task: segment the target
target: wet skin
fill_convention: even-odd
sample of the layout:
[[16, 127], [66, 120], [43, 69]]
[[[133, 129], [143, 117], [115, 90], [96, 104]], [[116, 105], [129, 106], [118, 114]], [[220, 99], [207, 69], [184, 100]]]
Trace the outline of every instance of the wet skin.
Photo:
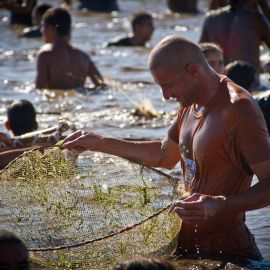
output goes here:
[[45, 26], [43, 23], [41, 30], [43, 33], [44, 40], [46, 44], [39, 51], [37, 59], [37, 67], [36, 88], [43, 89], [41, 88], [58, 89], [70, 89], [83, 86], [88, 75], [90, 77], [95, 86], [102, 84], [102, 77], [89, 56], [84, 52], [79, 49], [72, 47], [69, 43], [69, 37], [58, 37], [53, 26]]

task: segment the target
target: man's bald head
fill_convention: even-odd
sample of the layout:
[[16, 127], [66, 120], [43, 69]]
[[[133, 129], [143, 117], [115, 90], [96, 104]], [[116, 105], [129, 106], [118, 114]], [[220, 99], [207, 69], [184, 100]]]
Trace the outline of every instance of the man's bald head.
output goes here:
[[183, 71], [187, 64], [195, 64], [199, 66], [205, 67], [207, 65], [206, 60], [201, 50], [198, 45], [187, 39], [183, 37], [179, 36], [169, 36], [159, 42], [154, 48], [151, 52], [148, 60], [149, 68], [152, 71], [156, 70], [160, 68], [164, 68], [171, 72], [176, 72]]

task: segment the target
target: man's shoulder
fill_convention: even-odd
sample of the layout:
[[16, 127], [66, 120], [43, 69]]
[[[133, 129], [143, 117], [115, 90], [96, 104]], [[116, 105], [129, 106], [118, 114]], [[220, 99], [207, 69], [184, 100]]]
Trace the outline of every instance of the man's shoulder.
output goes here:
[[86, 52], [79, 48], [72, 46], [71, 48], [73, 53], [74, 53], [79, 56], [88, 57], [90, 56], [86, 53]]
[[52, 44], [46, 44], [42, 46], [37, 53], [37, 55], [38, 59], [42, 59], [45, 60], [49, 58], [53, 55], [53, 48]]
[[252, 119], [255, 115], [261, 114], [261, 112], [257, 103], [253, 96], [246, 90], [243, 88], [230, 81], [227, 82], [228, 95], [228, 99], [227, 112], [228, 112], [227, 116], [232, 119], [239, 121], [249, 117]]

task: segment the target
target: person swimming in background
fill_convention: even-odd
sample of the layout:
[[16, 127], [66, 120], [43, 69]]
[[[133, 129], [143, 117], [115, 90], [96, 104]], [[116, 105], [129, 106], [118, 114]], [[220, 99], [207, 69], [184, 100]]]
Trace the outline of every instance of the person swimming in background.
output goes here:
[[[248, 62], [240, 61], [235, 61], [225, 66], [225, 72], [226, 76], [240, 86], [244, 88], [250, 92], [255, 89], [253, 89], [256, 81], [256, 71], [254, 67], [250, 64]], [[254, 95], [254, 97], [258, 104], [263, 114], [269, 134], [270, 134], [270, 90], [266, 90], [268, 91], [263, 91], [258, 93]]]
[[26, 270], [30, 269], [29, 255], [26, 247], [22, 240], [13, 233], [6, 230], [0, 230], [0, 269], [15, 269]]
[[250, 92], [254, 89], [254, 87], [256, 80], [256, 70], [250, 63], [243, 61], [238, 60], [230, 63], [225, 67], [225, 75], [237, 84]]
[[2, 132], [0, 134], [0, 151], [4, 151], [8, 149], [11, 149], [17, 146], [17, 142], [11, 139], [12, 136], [18, 136], [37, 130], [38, 126], [36, 119], [36, 113], [35, 109], [33, 105], [30, 101], [26, 100], [20, 100], [12, 103], [7, 109], [7, 119], [5, 123], [6, 128], [11, 134], [11, 136], [7, 134]]
[[17, 0], [13, 1], [7, 0], [3, 0], [5, 1], [0, 1], [0, 8], [4, 8], [9, 10], [11, 12], [10, 23], [11, 25], [16, 24], [20, 24], [25, 25], [32, 26], [32, 12], [38, 1], [34, 0]]
[[138, 270], [136, 269], [145, 270], [176, 270], [176, 268], [173, 263], [161, 257], [160, 258], [156, 257], [140, 257], [142, 258], [137, 258], [129, 260], [127, 260], [116, 265], [113, 269], [114, 270]]
[[119, 38], [119, 37], [112, 41], [105, 44], [106, 47], [113, 46], [146, 46], [148, 41], [150, 40], [154, 31], [154, 27], [152, 15], [146, 12], [141, 12], [134, 15], [132, 20], [131, 23], [132, 27], [132, 31], [133, 33], [128, 36]]
[[259, 75], [261, 70], [260, 57], [260, 45], [263, 41], [269, 49], [270, 47], [270, 24], [264, 15], [259, 12], [255, 12], [250, 10], [253, 0], [230, 0], [230, 5], [225, 8], [220, 9], [210, 12], [206, 18], [203, 24], [201, 36], [199, 40], [200, 43], [205, 42], [213, 42], [219, 45], [223, 51], [225, 64], [238, 60], [247, 61], [255, 67], [256, 71], [256, 88], [260, 90], [259, 79]]
[[[30, 145], [36, 142], [40, 142], [40, 144], [43, 140], [46, 142], [53, 142], [51, 143], [57, 142], [59, 138], [63, 132], [69, 129], [69, 124], [65, 120], [60, 120], [57, 126], [55, 126], [37, 131], [38, 125], [36, 118], [36, 111], [33, 105], [30, 101], [21, 99], [23, 100], [14, 101], [7, 109], [7, 120], [5, 124], [6, 129], [10, 131], [12, 136], [20, 140], [19, 146], [23, 146], [24, 142], [25, 144]], [[54, 134], [56, 132], [60, 133], [58, 135]], [[45, 137], [40, 136], [44, 135]]]
[[38, 124], [36, 118], [36, 111], [33, 105], [30, 101], [26, 100], [19, 100], [13, 102], [7, 109], [7, 120], [5, 124], [6, 129], [10, 132], [10, 135], [0, 132], [0, 168], [4, 168], [7, 164], [19, 155], [28, 150], [32, 149], [33, 147], [48, 146], [54, 145], [56, 143], [60, 140], [64, 138], [63, 133], [71, 128], [69, 123], [64, 120], [60, 120], [57, 125], [44, 129], [38, 130]]
[[40, 49], [37, 55], [37, 73], [35, 83], [37, 89], [73, 89], [79, 87], [83, 87], [88, 76], [90, 77], [95, 87], [104, 85], [103, 78], [88, 54], [87, 54], [81, 50], [70, 45], [71, 27], [71, 16], [69, 12], [62, 8], [58, 7], [49, 9], [43, 16], [42, 21], [42, 32], [44, 40], [46, 44]]
[[224, 63], [223, 52], [222, 50], [217, 44], [213, 43], [200, 43], [199, 46], [201, 49], [209, 64], [216, 72], [220, 74], [224, 74]]
[[6, 128], [11, 131], [13, 135], [17, 136], [30, 132], [37, 130], [38, 126], [36, 119], [36, 111], [33, 105], [30, 101], [26, 100], [20, 100], [14, 102], [8, 107], [7, 112], [7, 120], [5, 124]]
[[38, 5], [34, 8], [32, 16], [33, 18], [34, 26], [25, 28], [20, 36], [20, 37], [31, 38], [38, 38], [42, 37], [41, 28], [41, 20], [46, 11], [52, 7], [50, 4], [44, 3], [39, 5]]
[[183, 13], [198, 13], [198, 10], [197, 5], [198, 1], [196, 0], [180, 0], [182, 1], [176, 0], [167, 0], [167, 3], [169, 8], [172, 12]]

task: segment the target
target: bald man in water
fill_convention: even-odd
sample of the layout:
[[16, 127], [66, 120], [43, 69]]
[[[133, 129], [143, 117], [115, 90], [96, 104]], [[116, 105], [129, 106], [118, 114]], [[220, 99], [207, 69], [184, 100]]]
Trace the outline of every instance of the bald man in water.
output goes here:
[[208, 15], [204, 22], [201, 35], [199, 42], [212, 42], [217, 44], [222, 48], [224, 55], [224, 59], [225, 65], [236, 60], [240, 60], [248, 62], [256, 68], [257, 76], [257, 82], [259, 82], [259, 74], [261, 69], [260, 64], [260, 44], [265, 43], [270, 49], [270, 23], [263, 14], [263, 13], [251, 11], [252, 5], [254, 4], [254, 0], [230, 0], [229, 8], [219, 9], [208, 14]]
[[[172, 168], [180, 161], [184, 177], [185, 188], [190, 192], [190, 196], [185, 199], [174, 202], [170, 210], [178, 215], [182, 220], [182, 224], [178, 239], [177, 255], [217, 256], [262, 259], [261, 255], [251, 234], [245, 224], [245, 211], [261, 208], [270, 204], [270, 143], [268, 133], [262, 113], [253, 98], [247, 91], [235, 84], [226, 77], [215, 72], [208, 64], [199, 47], [192, 42], [180, 36], [169, 36], [158, 43], [151, 53], [149, 59], [149, 68], [155, 80], [161, 87], [165, 99], [173, 98], [181, 104], [177, 117], [169, 129], [167, 136], [163, 141], [133, 142], [100, 136], [91, 132], [79, 131], [66, 138], [64, 148], [80, 152], [87, 150], [103, 152], [122, 157], [154, 167]], [[251, 188], [252, 177], [255, 173], [260, 181]]]

